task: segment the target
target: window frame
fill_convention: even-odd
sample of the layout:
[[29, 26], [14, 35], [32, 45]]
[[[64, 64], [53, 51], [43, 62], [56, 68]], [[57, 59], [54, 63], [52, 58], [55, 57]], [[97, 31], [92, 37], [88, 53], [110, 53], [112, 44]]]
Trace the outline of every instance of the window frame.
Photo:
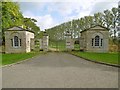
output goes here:
[[[21, 47], [22, 42], [21, 44], [22, 41], [21, 38], [20, 40], [18, 36], [14, 36], [12, 40], [11, 38], [12, 46], [12, 47], [17, 48]], [[19, 45], [15, 45], [16, 41], [15, 43], [15, 37], [17, 37], [17, 44]]]
[[95, 47], [100, 46], [100, 36], [96, 35], [98, 36], [95, 36], [95, 40], [94, 45], [97, 46]]
[[92, 38], [92, 46], [94, 46], [94, 38]]
[[103, 45], [103, 38], [99, 39], [101, 40], [100, 42], [101, 48]]

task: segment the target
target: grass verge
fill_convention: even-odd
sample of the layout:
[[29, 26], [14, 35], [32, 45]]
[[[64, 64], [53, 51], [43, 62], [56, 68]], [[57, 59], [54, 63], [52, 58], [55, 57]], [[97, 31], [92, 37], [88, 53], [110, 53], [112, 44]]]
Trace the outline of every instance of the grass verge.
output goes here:
[[69, 53], [71, 53], [72, 54], [83, 58], [86, 59], [93, 61], [102, 62], [107, 64], [118, 65], [119, 65], [118, 58], [119, 54], [118, 56], [118, 53], [99, 53], [87, 52], [73, 51]]
[[2, 65], [1, 63], [2, 66], [10, 64], [20, 62], [18, 61], [22, 61], [26, 59], [31, 58], [42, 53], [43, 52], [31, 52], [29, 53], [25, 53], [11, 54], [4, 54], [0, 55], [2, 56]]

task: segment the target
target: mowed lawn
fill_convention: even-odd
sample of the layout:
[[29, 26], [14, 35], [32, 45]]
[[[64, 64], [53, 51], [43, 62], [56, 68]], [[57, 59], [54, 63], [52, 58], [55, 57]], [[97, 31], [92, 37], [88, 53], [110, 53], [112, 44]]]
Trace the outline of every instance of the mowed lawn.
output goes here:
[[70, 52], [73, 54], [80, 57], [91, 60], [102, 62], [112, 64], [117, 64], [118, 65], [119, 64], [118, 59], [119, 54], [117, 53], [99, 53], [87, 52], [73, 51], [74, 52]]
[[41, 52], [32, 52], [28, 53], [24, 53], [12, 54], [4, 54], [0, 55], [2, 56], [2, 65], [5, 65], [15, 63], [26, 59], [31, 58], [37, 55], [41, 54]]

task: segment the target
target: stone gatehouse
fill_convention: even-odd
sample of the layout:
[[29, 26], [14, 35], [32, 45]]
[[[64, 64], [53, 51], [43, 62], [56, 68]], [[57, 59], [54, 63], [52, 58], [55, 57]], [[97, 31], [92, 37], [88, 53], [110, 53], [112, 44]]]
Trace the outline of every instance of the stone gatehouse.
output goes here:
[[33, 32], [22, 28], [17, 26], [10, 28], [5, 31], [5, 53], [24, 53], [29, 52], [34, 49], [34, 33]]
[[102, 26], [98, 25], [95, 26], [89, 29], [83, 30], [85, 31], [80, 32], [80, 49], [85, 51], [92, 52], [108, 52], [109, 48], [109, 30], [106, 28]]

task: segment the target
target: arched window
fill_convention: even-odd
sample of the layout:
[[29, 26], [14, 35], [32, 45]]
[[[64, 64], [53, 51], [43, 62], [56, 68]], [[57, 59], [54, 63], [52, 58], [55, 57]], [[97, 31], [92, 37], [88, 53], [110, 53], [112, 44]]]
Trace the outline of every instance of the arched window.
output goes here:
[[17, 36], [14, 36], [14, 46], [19, 46], [19, 40]]
[[95, 38], [95, 46], [99, 46], [99, 42], [100, 38], [101, 37], [97, 36]]
[[21, 45], [21, 39], [18, 38], [18, 36], [14, 36], [12, 40], [11, 38], [11, 43], [13, 44], [10, 44], [14, 47], [20, 47]]

